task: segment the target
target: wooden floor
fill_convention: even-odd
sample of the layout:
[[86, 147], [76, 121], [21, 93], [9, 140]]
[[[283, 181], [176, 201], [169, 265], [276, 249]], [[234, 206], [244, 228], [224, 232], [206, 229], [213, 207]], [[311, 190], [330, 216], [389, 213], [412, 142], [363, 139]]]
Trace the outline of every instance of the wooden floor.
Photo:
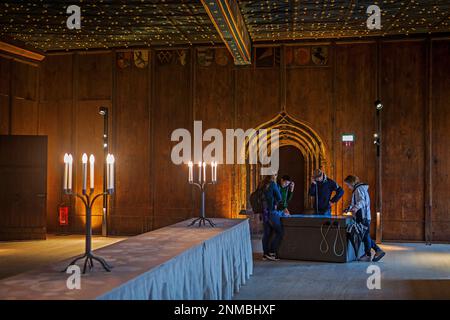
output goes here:
[[[450, 299], [450, 245], [442, 244], [436, 244], [429, 246], [422, 244], [384, 244], [383, 248], [388, 254], [378, 263], [370, 263], [354, 262], [345, 264], [289, 261], [268, 262], [260, 260], [260, 254], [255, 254], [255, 263], [254, 274], [249, 281], [234, 298], [239, 299], [280, 299], [284, 300], [295, 299], [433, 299]], [[369, 290], [366, 284], [369, 276], [366, 272], [368, 267], [373, 264], [379, 266], [381, 273], [381, 290]]]
[[[19, 241], [4, 242], [0, 241], [0, 279], [15, 275], [27, 271], [78, 255], [84, 252], [85, 244], [83, 235], [47, 235], [47, 240]], [[92, 244], [94, 249], [103, 247], [125, 239], [124, 237], [106, 237], [94, 236]]]

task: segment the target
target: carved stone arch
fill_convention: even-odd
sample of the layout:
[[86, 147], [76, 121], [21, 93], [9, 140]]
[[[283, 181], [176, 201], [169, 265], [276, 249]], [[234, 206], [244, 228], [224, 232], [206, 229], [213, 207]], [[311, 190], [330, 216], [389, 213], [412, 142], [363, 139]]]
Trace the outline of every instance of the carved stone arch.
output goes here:
[[[271, 149], [270, 140], [272, 129], [279, 129], [279, 148], [290, 145], [298, 149], [303, 156], [305, 163], [305, 177], [310, 177], [315, 169], [319, 168], [331, 173], [331, 166], [328, 148], [325, 142], [309, 123], [296, 119], [285, 111], [283, 111], [270, 120], [256, 127], [254, 132], [246, 139], [243, 152], [245, 153], [246, 164], [238, 166], [237, 177], [238, 175], [239, 194], [236, 200], [240, 209], [248, 209], [250, 205], [248, 201], [250, 193], [254, 191], [258, 184], [260, 179], [260, 164], [251, 164], [248, 162], [249, 152], [253, 146], [258, 151], [258, 141], [262, 141], [267, 143], [269, 150]], [[312, 204], [307, 194], [309, 186], [309, 179], [305, 179], [304, 183], [305, 197], [305, 208], [311, 208]], [[260, 134], [266, 129], [266, 135]]]

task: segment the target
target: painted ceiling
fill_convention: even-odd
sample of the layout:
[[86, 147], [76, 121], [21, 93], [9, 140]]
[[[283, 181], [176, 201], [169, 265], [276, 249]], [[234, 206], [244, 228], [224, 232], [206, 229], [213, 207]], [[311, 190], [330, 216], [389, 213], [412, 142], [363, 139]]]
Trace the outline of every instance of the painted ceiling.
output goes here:
[[[206, 44], [222, 43], [222, 39], [211, 21], [200, 0], [175, 1], [171, 0], [145, 0], [51, 1], [38, 0], [34, 1], [7, 0], [0, 3], [0, 38], [22, 43], [30, 47], [46, 51], [100, 48], [186, 45], [199, 43]], [[296, 0], [259, 1], [253, 0], [238, 0], [238, 5], [251, 39], [252, 43], [287, 40], [359, 37], [393, 35], [409, 35], [419, 33], [450, 32], [450, 0], [427, 1], [423, 0], [382, 1]], [[382, 30], [367, 30], [366, 21], [368, 16], [366, 12], [367, 6], [375, 4], [381, 7], [382, 21]], [[68, 5], [79, 5], [82, 11], [81, 30], [69, 30], [66, 25]]]

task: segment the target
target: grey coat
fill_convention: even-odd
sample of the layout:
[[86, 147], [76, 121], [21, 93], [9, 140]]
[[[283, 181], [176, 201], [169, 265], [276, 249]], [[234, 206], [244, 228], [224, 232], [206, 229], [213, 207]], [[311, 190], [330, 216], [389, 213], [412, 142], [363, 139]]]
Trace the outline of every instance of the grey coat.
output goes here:
[[356, 212], [357, 211], [361, 209], [363, 219], [367, 219], [369, 222], [371, 219], [371, 212], [370, 205], [371, 207], [370, 200], [370, 196], [368, 191], [369, 187], [367, 184], [360, 184], [356, 185], [352, 195], [352, 197], [350, 209], [356, 208]]

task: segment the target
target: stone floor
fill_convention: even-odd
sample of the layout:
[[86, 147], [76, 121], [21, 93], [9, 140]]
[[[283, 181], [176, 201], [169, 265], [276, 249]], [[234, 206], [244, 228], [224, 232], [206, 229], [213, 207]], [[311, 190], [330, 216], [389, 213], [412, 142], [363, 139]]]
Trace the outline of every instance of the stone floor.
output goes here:
[[[15, 275], [20, 273], [69, 258], [80, 254], [84, 252], [85, 244], [84, 235], [48, 235], [46, 240], [22, 241], [0, 242], [0, 279]], [[108, 237], [94, 236], [92, 243], [94, 249], [103, 247], [125, 239], [124, 237]]]
[[[294, 261], [267, 262], [260, 259], [260, 253], [255, 253], [255, 264], [254, 273], [247, 284], [241, 288], [241, 292], [235, 295], [235, 299], [372, 299], [450, 299], [450, 245], [444, 244], [435, 244], [428, 246], [419, 243], [413, 244], [385, 243], [382, 247], [387, 253], [386, 257], [376, 265], [380, 267], [381, 275], [381, 290], [368, 290], [367, 285], [368, 276], [367, 269], [373, 263], [364, 263], [356, 262], [344, 264]], [[84, 237], [79, 235], [61, 236], [49, 235], [47, 241], [34, 241], [0, 242], [0, 279], [74, 256], [84, 251]], [[93, 237], [93, 248], [99, 248], [126, 239], [117, 237]], [[257, 242], [254, 248], [258, 251]]]
[[[430, 247], [423, 244], [408, 244], [388, 243], [381, 246], [388, 254], [378, 263], [369, 263], [355, 262], [344, 264], [311, 262], [293, 261], [282, 261], [274, 262], [262, 261], [259, 253], [255, 253], [255, 266], [253, 275], [248, 282], [234, 298], [239, 299], [279, 299], [283, 300], [296, 299], [434, 299], [450, 299], [450, 244], [434, 244]], [[381, 273], [381, 289], [369, 290], [367, 286], [368, 277], [367, 268], [372, 265], [379, 266]]]

